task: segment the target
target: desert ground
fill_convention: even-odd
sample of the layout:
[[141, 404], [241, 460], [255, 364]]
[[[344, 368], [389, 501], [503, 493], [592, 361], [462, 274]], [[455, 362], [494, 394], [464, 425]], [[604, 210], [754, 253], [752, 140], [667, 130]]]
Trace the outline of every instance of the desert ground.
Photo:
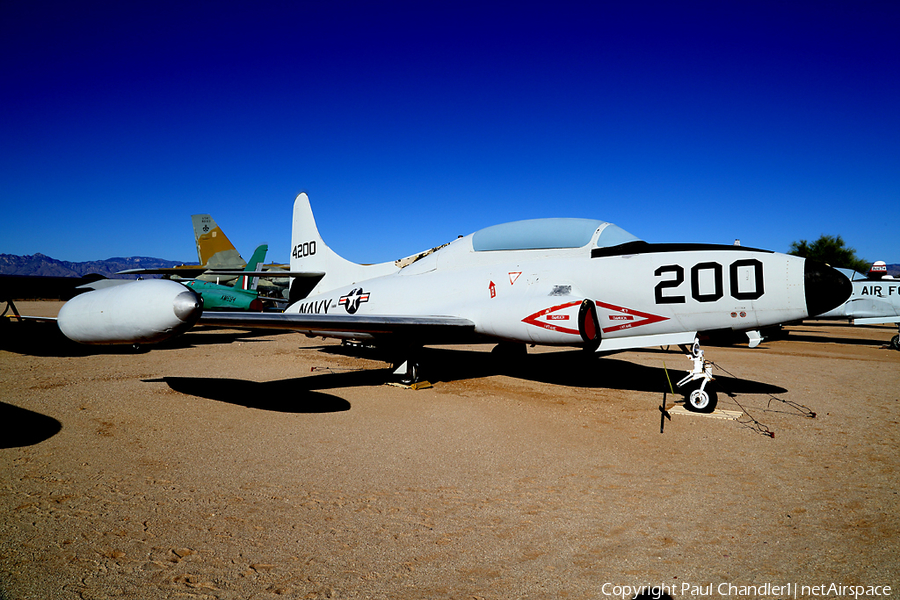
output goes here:
[[[705, 345], [719, 388], [719, 408], [741, 414], [737, 420], [678, 413], [671, 393], [665, 396], [673, 413], [660, 433], [660, 408], [669, 377], [679, 379], [690, 363], [676, 348], [626, 352], [597, 359], [566, 349], [529, 348], [527, 356], [511, 362], [493, 358], [487, 345], [425, 349], [422, 372], [434, 387], [414, 390], [391, 386], [385, 362], [346, 351], [338, 343], [302, 335], [198, 329], [152, 350], [77, 347], [61, 337], [54, 325], [6, 324], [0, 340], [0, 599], [11, 600], [130, 598], [385, 598], [597, 599], [629, 596], [626, 586], [664, 586], [675, 599], [709, 597], [855, 597], [845, 586], [891, 586], [890, 596], [900, 596], [900, 353], [884, 347], [897, 329], [811, 321], [786, 327], [787, 336], [750, 349], [746, 345]], [[59, 302], [21, 302], [21, 313], [55, 315]]]

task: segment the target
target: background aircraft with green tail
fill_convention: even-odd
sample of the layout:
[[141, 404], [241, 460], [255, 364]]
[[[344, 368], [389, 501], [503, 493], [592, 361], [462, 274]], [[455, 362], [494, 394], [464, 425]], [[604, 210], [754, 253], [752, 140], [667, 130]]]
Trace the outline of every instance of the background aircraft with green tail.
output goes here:
[[[230, 287], [240, 275], [237, 271], [245, 270], [247, 264], [224, 232], [209, 214], [196, 214], [191, 216], [196, 248], [199, 262], [197, 265], [182, 265], [173, 267], [141, 268], [120, 271], [116, 274], [139, 275], [158, 275], [183, 283], [187, 280], [196, 279]], [[289, 274], [286, 270], [290, 265], [276, 264], [261, 264], [255, 268], [268, 271], [258, 285], [268, 296], [286, 296], [286, 291], [290, 283]]]
[[[263, 311], [264, 303], [259, 297], [257, 288], [259, 277], [255, 275], [240, 275], [231, 285], [223, 285], [196, 279], [181, 283], [196, 292], [203, 298], [203, 310], [256, 311]], [[244, 270], [248, 272], [255, 271], [264, 260], [268, 249], [267, 243], [257, 247]]]

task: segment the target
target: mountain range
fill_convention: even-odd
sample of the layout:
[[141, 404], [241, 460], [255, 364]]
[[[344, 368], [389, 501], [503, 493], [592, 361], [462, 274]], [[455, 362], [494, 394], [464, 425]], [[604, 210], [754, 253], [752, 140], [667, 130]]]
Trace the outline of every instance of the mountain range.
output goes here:
[[[22, 256], [7, 254], [0, 254], [0, 275], [59, 277], [82, 277], [89, 274], [98, 274], [108, 278], [133, 278], [137, 276], [115, 275], [119, 271], [138, 268], [159, 268], [176, 266], [186, 264], [182, 262], [148, 257], [115, 257], [102, 260], [82, 262], [61, 261], [42, 254], [38, 254]], [[144, 276], [148, 278], [158, 276]]]

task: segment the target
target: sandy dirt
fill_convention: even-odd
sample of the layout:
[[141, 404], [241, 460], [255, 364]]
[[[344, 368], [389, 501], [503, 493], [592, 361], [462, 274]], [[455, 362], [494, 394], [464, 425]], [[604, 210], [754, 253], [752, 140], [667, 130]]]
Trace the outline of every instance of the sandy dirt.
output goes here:
[[[535, 598], [611, 599], [625, 585], [667, 585], [675, 598], [704, 598], [694, 586], [713, 586], [711, 597], [739, 597], [730, 586], [797, 585], [797, 597], [853, 597], [846, 594], [814, 594], [803, 585], [889, 586], [900, 596], [900, 353], [883, 347], [897, 329], [809, 322], [788, 327], [788, 338], [764, 342], [760, 347], [706, 345], [707, 358], [715, 362], [721, 410], [746, 411], [738, 421], [675, 413], [660, 434], [660, 406], [668, 372], [678, 379], [690, 365], [678, 351], [647, 350], [588, 360], [574, 351], [535, 348], [512, 365], [490, 357], [490, 346], [427, 349], [423, 370], [435, 387], [416, 391], [388, 386], [384, 362], [344, 353], [338, 343], [297, 335], [197, 329], [153, 351], [76, 347], [62, 339], [53, 325], [7, 325], [0, 341], [0, 599], [136, 598]], [[55, 314], [59, 303], [22, 303], [22, 314]], [[754, 594], [743, 597], [781, 598], [789, 594]]]

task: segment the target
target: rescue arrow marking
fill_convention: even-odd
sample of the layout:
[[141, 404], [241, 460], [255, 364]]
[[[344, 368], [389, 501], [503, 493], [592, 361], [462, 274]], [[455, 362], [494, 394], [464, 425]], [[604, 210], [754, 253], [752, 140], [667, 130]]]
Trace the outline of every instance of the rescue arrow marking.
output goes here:
[[[620, 330], [633, 328], [658, 322], [668, 320], [668, 317], [656, 315], [597, 301], [595, 301], [596, 306], [612, 311], [620, 314], [608, 315], [608, 319], [614, 321], [626, 321], [611, 327], [603, 328], [602, 332], [607, 333]], [[644, 320], [638, 321], [634, 321], [635, 316]]]
[[[606, 303], [595, 301], [596, 306], [618, 314], [607, 315], [607, 320], [621, 322], [616, 325], [604, 328], [600, 331], [607, 333], [642, 326], [666, 320], [669, 318]], [[523, 322], [542, 328], [580, 336], [580, 331], [555, 323], [561, 321], [569, 321], [569, 315], [553, 314], [580, 304], [580, 302], [576, 301], [544, 309], [522, 319]]]
[[[557, 315], [551, 314], [559, 311], [580, 305], [581, 301], [575, 301], [545, 309], [537, 312], [521, 320], [524, 322], [539, 327], [555, 331], [576, 335], [580, 335], [579, 330], [561, 326], [556, 324], [537, 320], [543, 317], [549, 320], [568, 320], [568, 315]], [[560, 318], [565, 316], [565, 319]]]

